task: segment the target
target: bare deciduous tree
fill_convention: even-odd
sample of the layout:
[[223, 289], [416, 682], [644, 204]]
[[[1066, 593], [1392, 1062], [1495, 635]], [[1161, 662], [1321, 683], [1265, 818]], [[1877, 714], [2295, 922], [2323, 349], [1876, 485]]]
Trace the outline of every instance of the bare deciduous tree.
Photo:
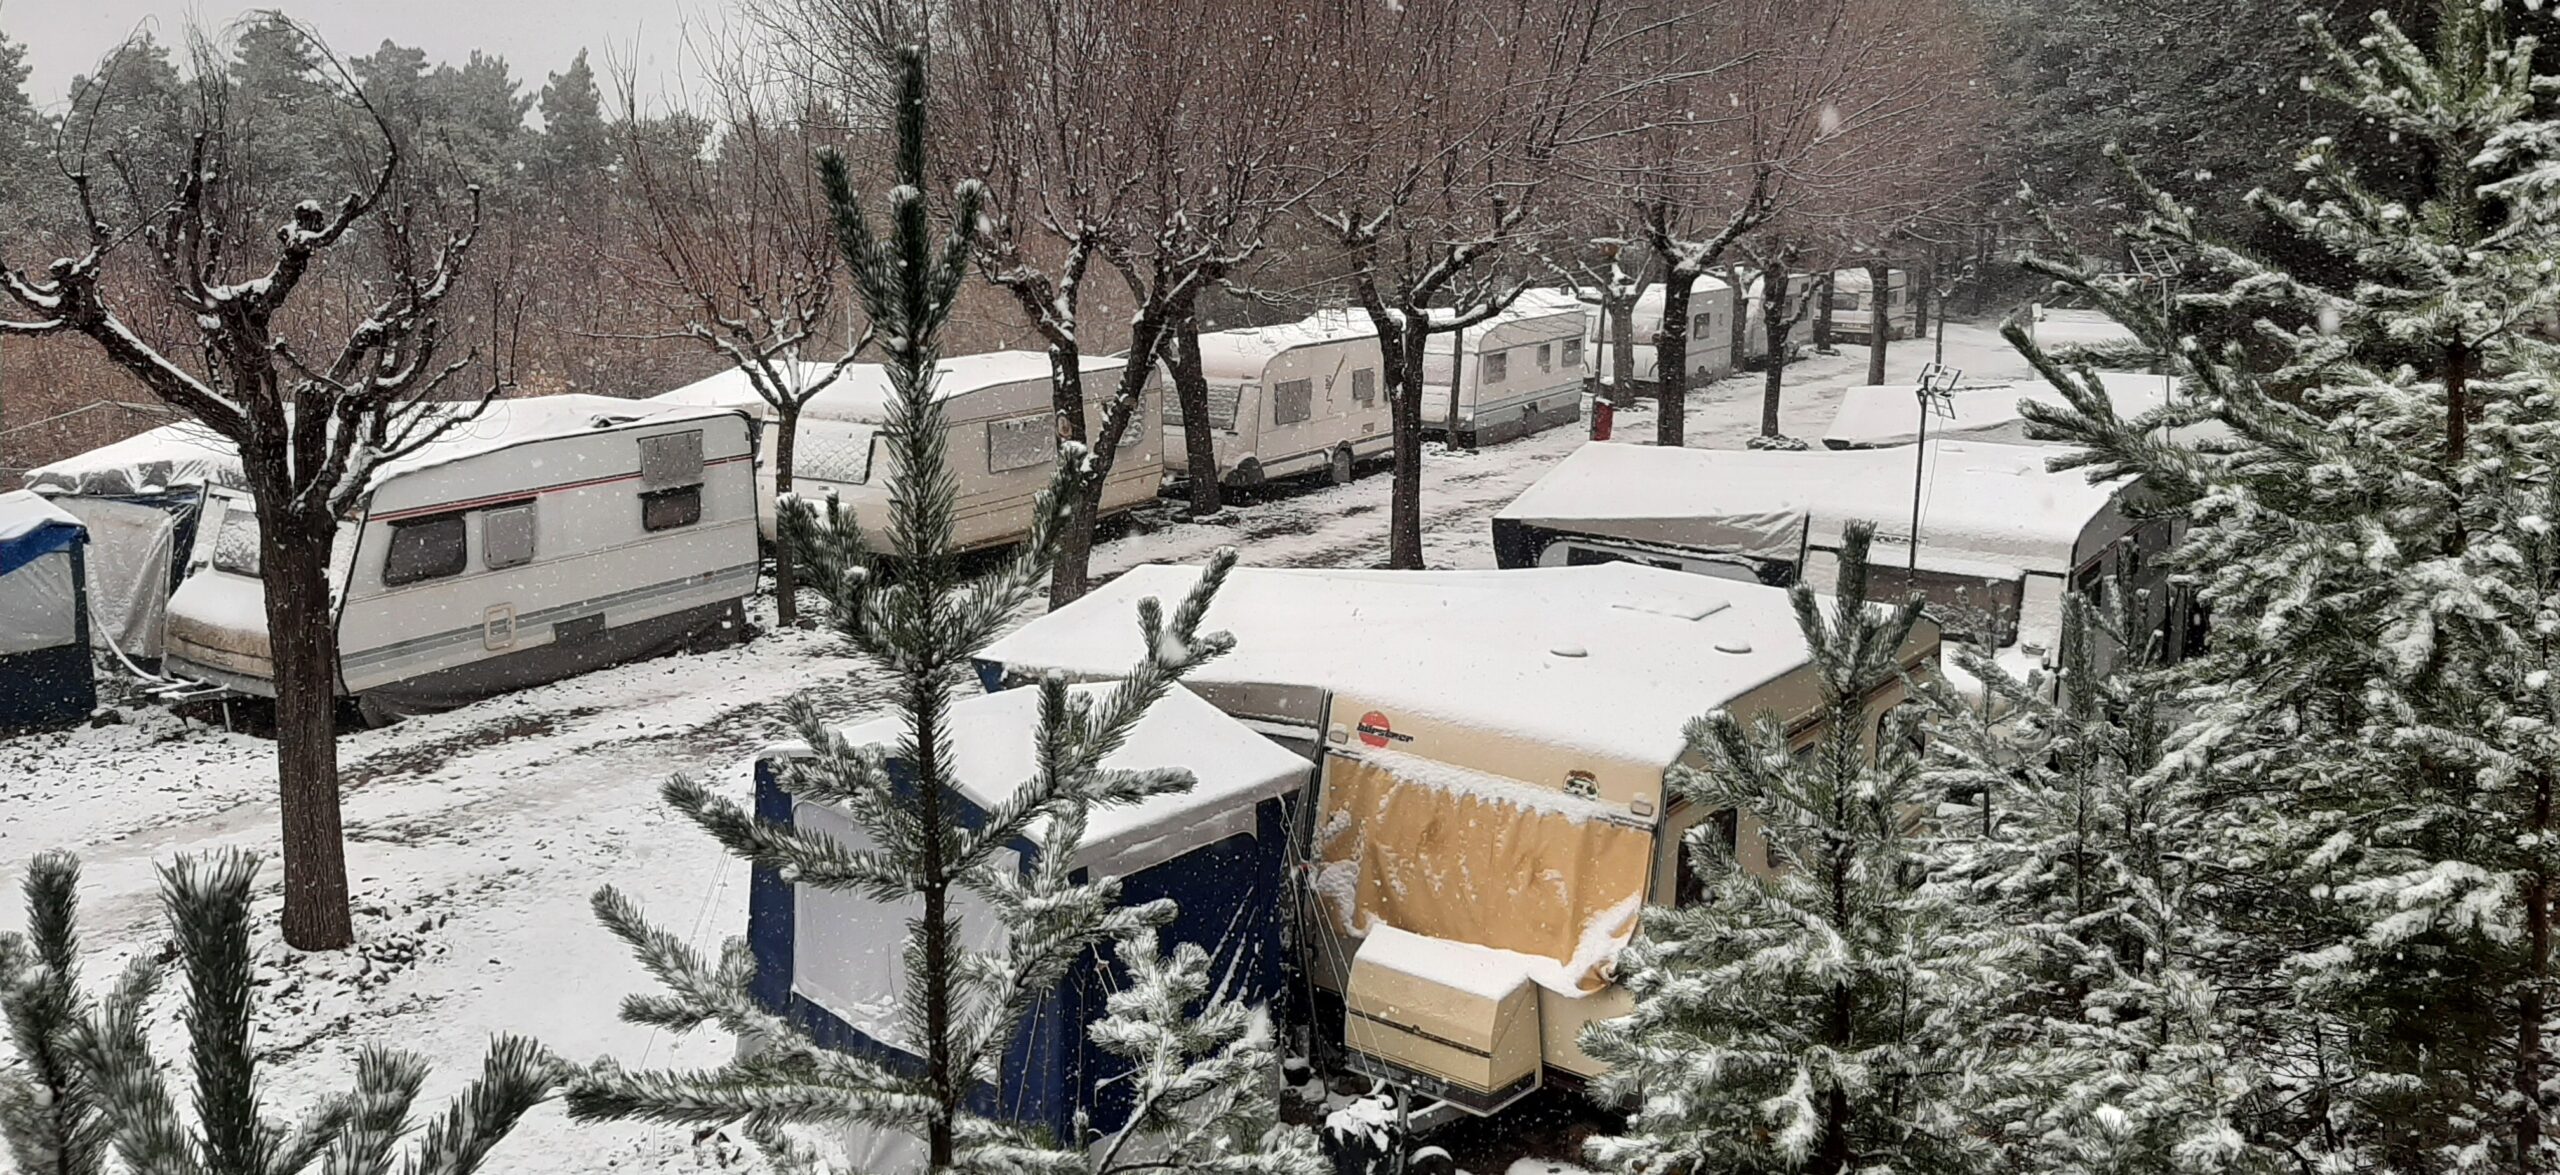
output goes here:
[[[478, 353], [449, 358], [444, 307], [480, 225], [477, 187], [453, 229], [430, 229], [422, 195], [404, 195], [402, 143], [315, 35], [305, 31], [335, 93], [370, 135], [365, 185], [328, 203], [304, 201], [291, 208], [266, 244], [235, 228], [263, 212], [227, 163], [236, 141], [229, 84], [216, 55], [200, 44], [195, 67], [190, 151], [177, 176], [164, 180], [114, 159], [65, 158], [64, 170], [88, 231], [80, 252], [44, 266], [0, 269], [0, 284], [20, 315], [0, 320], [0, 334], [84, 336], [153, 395], [236, 445], [254, 501], [274, 685], [283, 835], [285, 937], [301, 949], [339, 949], [351, 943], [335, 745], [337, 649], [329, 560], [339, 524], [365, 499], [375, 469], [423, 447], [500, 391], [496, 378], [453, 398]], [[369, 305], [361, 320], [339, 330], [309, 304], [327, 302], [323, 283], [361, 294]], [[135, 214], [116, 224], [92, 167], [114, 165]], [[139, 326], [164, 316], [177, 325], [156, 345]], [[122, 282], [151, 292], [131, 304], [111, 290], [117, 265]], [[319, 275], [324, 263], [362, 270]]]

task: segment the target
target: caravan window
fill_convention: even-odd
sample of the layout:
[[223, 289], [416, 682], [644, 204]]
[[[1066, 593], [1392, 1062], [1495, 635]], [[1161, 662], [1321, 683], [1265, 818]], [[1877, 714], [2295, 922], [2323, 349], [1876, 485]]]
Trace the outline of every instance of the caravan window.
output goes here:
[[1014, 419], [991, 422], [988, 427], [988, 472], [999, 473], [1054, 463], [1058, 451], [1056, 432], [1047, 413]]
[[1484, 355], [1482, 361], [1482, 381], [1489, 384], [1507, 382], [1508, 352], [1492, 352]]
[[458, 511], [391, 522], [392, 534], [381, 577], [385, 586], [398, 586], [457, 575], [465, 569], [467, 557], [466, 513]]
[[[1738, 817], [1734, 809], [1725, 809], [1711, 814], [1681, 835], [1674, 889], [1674, 905], [1680, 907], [1694, 906], [1705, 901], [1709, 893], [1708, 862], [1719, 859], [1729, 859], [1738, 851]], [[1709, 846], [1722, 850], [1720, 854], [1710, 857]]]
[[1275, 424], [1282, 425], [1301, 423], [1310, 419], [1312, 414], [1312, 383], [1309, 379], [1280, 381], [1274, 386], [1273, 407]]
[[1713, 320], [1711, 311], [1693, 315], [1691, 335], [1696, 338], [1702, 338], [1711, 337], [1713, 332]]
[[1923, 597], [1928, 616], [1939, 624], [1946, 638], [1972, 641], [1997, 649], [2017, 641], [2018, 623], [2023, 603], [2024, 584], [2022, 579], [1997, 578], [1920, 568], [1915, 578], [1902, 563], [1879, 561], [1870, 565], [1870, 600], [1898, 600], [1915, 591]]
[[1553, 367], [1552, 360], [1552, 344], [1541, 344], [1537, 347], [1536, 360], [1541, 371], [1551, 371]]
[[528, 500], [484, 510], [482, 514], [482, 565], [488, 569], [501, 569], [530, 563], [535, 553], [535, 502]]
[[1583, 361], [1583, 339], [1573, 338], [1562, 341], [1561, 363], [1567, 368], [1579, 368]]
[[641, 480], [644, 488], [655, 489], [700, 484], [704, 477], [703, 434], [700, 429], [639, 438]]
[[858, 428], [811, 430], [805, 428], [797, 440], [798, 447], [794, 462], [794, 475], [818, 481], [852, 485], [867, 484], [877, 444], [875, 435], [867, 429]]
[[701, 486], [694, 485], [644, 492], [641, 496], [644, 530], [652, 532], [686, 527], [699, 523], [701, 516]]
[[1861, 308], [1861, 298], [1859, 294], [1852, 292], [1835, 292], [1831, 299], [1831, 307], [1836, 311], [1855, 311]]
[[234, 499], [226, 507], [219, 530], [214, 537], [212, 563], [217, 570], [252, 577], [262, 575], [261, 536], [258, 522], [250, 503]]
[[[1243, 393], [1243, 386], [1239, 384], [1210, 384], [1207, 389], [1207, 422], [1210, 427], [1230, 431], [1234, 430], [1238, 405]], [[1186, 422], [1178, 395], [1169, 395], [1164, 402], [1164, 426], [1170, 428], [1183, 428]]]
[[1142, 400], [1132, 406], [1128, 420], [1117, 442], [1116, 448], [1128, 449], [1136, 446], [1147, 424], [1145, 417], [1145, 402]]
[[1375, 406], [1376, 398], [1376, 373], [1374, 369], [1362, 368], [1352, 372], [1352, 397], [1355, 403], [1363, 407]]

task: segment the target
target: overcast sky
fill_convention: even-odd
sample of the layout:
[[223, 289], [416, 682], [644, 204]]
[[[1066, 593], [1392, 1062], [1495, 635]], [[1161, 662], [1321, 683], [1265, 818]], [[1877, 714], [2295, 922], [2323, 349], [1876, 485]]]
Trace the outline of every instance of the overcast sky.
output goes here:
[[562, 69], [582, 46], [601, 73], [608, 56], [635, 63], [644, 93], [679, 90], [682, 25], [689, 16], [718, 18], [723, 0], [247, 0], [0, 0], [0, 32], [29, 46], [29, 92], [41, 109], [59, 109], [72, 76], [90, 71], [100, 57], [136, 27], [148, 24], [165, 43], [176, 44], [191, 18], [218, 29], [248, 10], [279, 7], [313, 25], [345, 55], [368, 54], [385, 39], [424, 49], [431, 61], [461, 61], [475, 48], [504, 57], [528, 94], [537, 92], [547, 74]]

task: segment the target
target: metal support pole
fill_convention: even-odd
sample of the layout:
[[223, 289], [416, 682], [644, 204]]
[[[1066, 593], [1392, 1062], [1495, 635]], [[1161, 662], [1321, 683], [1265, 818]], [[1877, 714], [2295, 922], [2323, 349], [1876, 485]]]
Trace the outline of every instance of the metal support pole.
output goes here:
[[1904, 586], [1907, 593], [1916, 583], [1916, 564], [1921, 521], [1926, 453], [1926, 423], [1930, 415], [1928, 396], [1924, 386], [1919, 405], [1918, 437], [1915, 446], [1915, 475], [1911, 525], [1909, 532], [1909, 546], [1907, 572], [1910, 580]]

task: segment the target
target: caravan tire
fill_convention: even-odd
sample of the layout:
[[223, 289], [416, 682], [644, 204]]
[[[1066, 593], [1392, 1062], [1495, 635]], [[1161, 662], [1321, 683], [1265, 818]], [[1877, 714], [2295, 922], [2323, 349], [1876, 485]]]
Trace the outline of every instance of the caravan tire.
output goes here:
[[1406, 1168], [1408, 1175], [1457, 1175], [1457, 1168], [1453, 1158], [1448, 1151], [1438, 1146], [1425, 1146], [1413, 1150], [1408, 1157]]
[[1327, 466], [1327, 483], [1334, 486], [1347, 485], [1353, 481], [1356, 471], [1356, 464], [1351, 450], [1347, 445], [1338, 447], [1330, 454]]
[[392, 710], [379, 700], [370, 696], [360, 695], [354, 700], [357, 714], [363, 726], [368, 729], [382, 729], [398, 724], [404, 716]]

